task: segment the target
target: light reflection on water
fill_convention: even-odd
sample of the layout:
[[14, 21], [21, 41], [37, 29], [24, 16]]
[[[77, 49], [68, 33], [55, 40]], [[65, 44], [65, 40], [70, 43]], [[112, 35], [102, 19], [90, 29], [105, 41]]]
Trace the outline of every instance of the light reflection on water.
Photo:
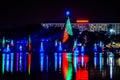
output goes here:
[[[119, 80], [120, 78], [119, 73], [120, 75], [120, 57], [115, 55], [111, 52], [108, 52], [105, 56], [105, 53], [94, 53], [94, 56], [92, 56], [85, 54], [83, 56], [83, 52], [82, 54], [76, 53], [54, 53], [53, 57], [46, 53], [40, 53], [39, 56], [36, 57], [39, 58], [39, 64], [38, 61], [37, 60], [31, 63], [31, 75], [27, 77], [31, 77], [34, 78], [32, 72], [40, 72], [38, 73], [34, 73], [34, 75], [37, 75], [35, 79], [38, 80], [42, 77], [42, 79], [40, 80], [48, 80], [49, 78], [54, 80], [58, 79], [59, 80], [104, 80], [108, 79], [115, 80]], [[9, 73], [9, 75], [15, 75], [17, 73], [16, 68], [20, 68], [20, 71], [21, 71], [25, 68], [21, 68], [16, 64], [15, 63], [17, 62], [13, 61], [14, 62], [10, 61], [12, 65], [13, 63], [16, 65], [15, 69], [10, 68], [13, 73], [14, 74]], [[6, 71], [8, 71], [8, 65], [7, 68], [5, 72], [4, 76], [8, 75]], [[40, 65], [39, 66], [39, 68], [34, 68], [36, 67], [35, 63]], [[20, 62], [19, 66], [21, 64], [24, 64], [24, 61]], [[13, 59], [18, 61], [19, 61], [16, 56], [16, 59]], [[23, 56], [23, 59], [21, 60], [26, 60]], [[8, 57], [7, 59], [7, 65], [8, 63]], [[34, 56], [32, 55], [33, 57], [31, 58], [34, 58]], [[16, 54], [17, 55], [12, 55], [14, 56], [18, 55]], [[22, 77], [24, 76], [23, 74]], [[10, 60], [12, 60], [11, 58]], [[25, 63], [27, 63], [26, 61]], [[22, 65], [24, 66], [26, 65]], [[24, 72], [20, 72], [22, 73]], [[20, 74], [19, 72], [18, 74]], [[56, 75], [58, 76], [55, 76]]]

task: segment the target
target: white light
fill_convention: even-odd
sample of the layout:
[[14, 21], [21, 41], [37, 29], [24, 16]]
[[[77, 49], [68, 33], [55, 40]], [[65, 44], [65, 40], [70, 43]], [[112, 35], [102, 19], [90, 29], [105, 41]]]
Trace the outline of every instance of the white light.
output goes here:
[[116, 31], [114, 29], [110, 29], [111, 34], [112, 33]]

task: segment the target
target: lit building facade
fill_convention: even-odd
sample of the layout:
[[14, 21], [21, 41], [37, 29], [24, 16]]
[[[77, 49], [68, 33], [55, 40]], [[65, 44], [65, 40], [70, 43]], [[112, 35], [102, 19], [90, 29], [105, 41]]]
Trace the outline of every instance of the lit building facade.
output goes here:
[[[75, 28], [79, 29], [80, 32], [81, 30], [81, 32], [86, 30], [90, 31], [94, 31], [92, 32], [97, 31], [99, 32], [100, 31], [105, 31], [109, 33], [110, 35], [115, 34], [115, 35], [120, 34], [120, 23], [72, 23], [72, 27]], [[53, 27], [59, 27], [63, 28], [65, 24], [63, 23], [42, 23], [42, 26], [46, 28]]]

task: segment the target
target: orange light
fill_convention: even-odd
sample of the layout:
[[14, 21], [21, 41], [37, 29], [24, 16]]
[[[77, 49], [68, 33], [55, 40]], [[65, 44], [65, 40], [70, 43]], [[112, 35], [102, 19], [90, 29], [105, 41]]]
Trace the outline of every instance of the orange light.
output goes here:
[[77, 23], [88, 23], [90, 21], [88, 20], [76, 20]]

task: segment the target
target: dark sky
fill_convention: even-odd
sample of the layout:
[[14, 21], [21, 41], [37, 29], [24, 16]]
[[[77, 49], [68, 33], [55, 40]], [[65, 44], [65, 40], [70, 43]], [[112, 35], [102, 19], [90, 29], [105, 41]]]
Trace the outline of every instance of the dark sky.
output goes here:
[[100, 22], [98, 23], [107, 22], [120, 22], [119, 2], [116, 0], [88, 0], [90, 1], [84, 0], [48, 0], [50, 1], [44, 0], [35, 1], [37, 0], [30, 1], [32, 0], [27, 0], [21, 1], [23, 0], [18, 0], [14, 1], [10, 0], [8, 1], [0, 2], [0, 24], [3, 25], [9, 25], [7, 26], [14, 25], [21, 26], [28, 24], [38, 24], [42, 22], [59, 22], [64, 21], [65, 17], [65, 12], [66, 10], [70, 10], [71, 12], [71, 16], [70, 14], [71, 20], [75, 21], [77, 19], [89, 19], [91, 23], [92, 22]]

